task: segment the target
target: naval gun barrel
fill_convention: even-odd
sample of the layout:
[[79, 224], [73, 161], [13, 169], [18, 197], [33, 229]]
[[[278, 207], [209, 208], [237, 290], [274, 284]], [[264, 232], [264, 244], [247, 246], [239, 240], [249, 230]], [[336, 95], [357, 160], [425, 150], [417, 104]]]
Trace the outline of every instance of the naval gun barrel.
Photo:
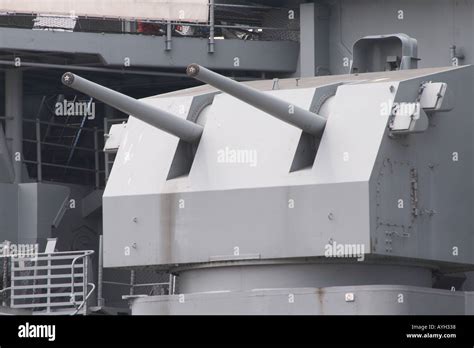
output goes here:
[[283, 121], [299, 128], [305, 132], [318, 137], [321, 137], [326, 124], [326, 118], [280, 99], [223, 76], [207, 69], [197, 64], [192, 64], [187, 67], [187, 75], [210, 85], [263, 111]]
[[199, 141], [203, 131], [203, 127], [197, 124], [174, 115], [170, 113], [115, 91], [92, 82], [69, 72], [62, 75], [62, 83], [67, 86], [103, 102], [125, 113], [133, 116], [155, 127], [178, 137], [184, 141], [191, 143]]

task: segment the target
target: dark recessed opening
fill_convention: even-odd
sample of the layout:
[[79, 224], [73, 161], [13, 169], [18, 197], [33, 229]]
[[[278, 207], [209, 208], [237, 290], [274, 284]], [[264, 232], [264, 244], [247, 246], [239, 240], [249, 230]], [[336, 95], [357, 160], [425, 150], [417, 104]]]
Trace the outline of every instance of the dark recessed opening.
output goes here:
[[[199, 142], [193, 144], [180, 140], [177, 147], [167, 178], [169, 180], [188, 175], [192, 166], [199, 144]], [[208, 106], [212, 104], [214, 97], [217, 93], [211, 93], [194, 97], [188, 114], [187, 120], [196, 123], [203, 110]]]
[[[290, 170], [292, 172], [309, 168], [313, 166], [321, 140], [321, 137], [319, 137], [303, 132], [300, 138], [294, 157]], [[334, 84], [318, 87], [315, 91], [310, 108], [310, 111], [325, 117], [329, 116], [320, 113], [324, 104], [327, 100], [335, 95], [338, 87], [344, 83], [337, 83]]]

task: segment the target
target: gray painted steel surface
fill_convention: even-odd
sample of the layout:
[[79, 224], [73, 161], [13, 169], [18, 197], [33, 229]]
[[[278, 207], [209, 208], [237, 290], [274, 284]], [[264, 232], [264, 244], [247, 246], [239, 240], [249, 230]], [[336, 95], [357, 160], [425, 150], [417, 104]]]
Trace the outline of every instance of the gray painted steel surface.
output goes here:
[[[462, 314], [470, 311], [465, 305], [465, 293], [444, 295], [431, 289], [431, 272], [469, 269], [474, 265], [472, 227], [473, 192], [472, 141], [473, 120], [469, 116], [473, 69], [469, 67], [421, 69], [279, 81], [279, 90], [272, 90], [270, 81], [239, 84], [202, 69], [210, 76], [204, 78], [223, 90], [232, 92], [244, 85], [254, 86], [263, 99], [277, 98], [307, 111], [322, 90], [335, 85], [336, 91], [324, 106], [327, 121], [311, 167], [290, 171], [303, 131], [246, 104], [246, 96], [218, 94], [205, 112], [206, 124], [189, 173], [171, 179], [167, 176], [178, 145], [177, 139], [157, 131], [130, 116], [104, 196], [104, 262], [107, 267], [136, 267], [151, 266], [178, 274], [178, 293], [191, 300], [191, 307], [175, 305], [176, 296], [133, 300], [132, 309], [135, 313], [175, 314], [222, 313], [353, 313], [350, 308], [341, 307], [344, 300], [334, 299], [328, 310], [319, 308], [310, 300], [302, 300], [308, 311], [282, 309], [275, 302], [268, 308], [263, 299], [277, 291], [287, 298], [292, 291], [315, 287], [316, 293], [331, 285], [338, 292], [357, 286], [385, 285], [387, 290], [379, 292], [382, 304], [389, 298], [394, 302], [379, 308], [363, 305], [356, 313], [433, 313]], [[194, 99], [216, 90], [206, 86], [146, 99], [153, 105], [169, 110], [189, 110], [180, 116], [186, 118]], [[427, 114], [429, 128], [399, 135], [390, 127], [394, 119], [408, 116], [411, 123], [418, 121], [411, 116], [393, 112], [393, 104], [414, 104]], [[389, 288], [416, 286], [409, 294], [423, 300], [415, 308], [397, 307], [396, 294]], [[334, 244], [362, 247], [361, 257], [331, 258], [327, 246]], [[436, 108], [438, 95], [431, 93], [422, 98], [425, 83], [444, 83], [453, 95]], [[248, 299], [263, 288], [259, 304]], [[232, 151], [246, 153], [247, 157], [230, 156]]]
[[[184, 295], [158, 296], [143, 297], [132, 300], [132, 315], [203, 315], [227, 315], [231, 313], [238, 315], [455, 315], [472, 314], [472, 304], [473, 292], [459, 292], [407, 286], [381, 285], [316, 288], [258, 289], [244, 292], [230, 292], [196, 293]], [[345, 301], [348, 295], [353, 297], [354, 301]], [[400, 302], [400, 297], [406, 300]]]
[[5, 183], [14, 183], [15, 175], [12, 162], [12, 158], [11, 153], [7, 144], [6, 136], [2, 125], [0, 123], [0, 182]]
[[[452, 139], [445, 133], [454, 127], [469, 129], [472, 119], [462, 116], [470, 109], [462, 100], [468, 100], [470, 67], [439, 69], [435, 72], [412, 71], [409, 80], [400, 72], [360, 75], [360, 82], [345, 83], [338, 88], [313, 167], [289, 173], [301, 131], [227, 95], [217, 95], [208, 112], [206, 126], [189, 175], [166, 181], [169, 167], [178, 143], [176, 139], [154, 131], [134, 118], [130, 118], [104, 197], [106, 266], [153, 265], [198, 262], [206, 262], [219, 255], [232, 257], [234, 248], [239, 247], [241, 254], [264, 259], [324, 255], [324, 248], [330, 239], [341, 243], [363, 244], [367, 254], [415, 258], [433, 263], [472, 264], [470, 224], [471, 197], [463, 195], [465, 203], [456, 208], [457, 219], [453, 219], [449, 202], [443, 210], [444, 201], [433, 198], [443, 194], [447, 202], [458, 198], [466, 185], [453, 186], [449, 178], [455, 176], [459, 182], [471, 183], [472, 165], [468, 162], [453, 163], [452, 154], [438, 139]], [[415, 101], [421, 81], [445, 81], [457, 97], [456, 107], [451, 111], [434, 114], [431, 118], [432, 125], [446, 124], [430, 128], [427, 132], [393, 139], [387, 127], [391, 114], [381, 115], [381, 108], [386, 102]], [[308, 108], [318, 84], [315, 78], [314, 87], [265, 92]], [[238, 163], [219, 161], [218, 155], [227, 148], [256, 151], [257, 163]], [[189, 107], [192, 97], [177, 97], [148, 99], [155, 105], [164, 108]], [[449, 147], [461, 150], [468, 159], [471, 155], [469, 133], [458, 132]], [[410, 171], [414, 167], [419, 173], [417, 205], [424, 213], [412, 217], [412, 189]], [[456, 237], [442, 232], [456, 224], [461, 220]], [[457, 255], [452, 254], [453, 242], [469, 249]], [[129, 256], [123, 257], [124, 247], [136, 245]], [[430, 158], [430, 154], [444, 152], [447, 157]], [[254, 125], [241, 132], [235, 131], [247, 124]], [[458, 115], [457, 122], [450, 122], [451, 115]], [[404, 200], [403, 208], [398, 208], [397, 201]], [[294, 208], [289, 208], [289, 200], [294, 200]], [[439, 163], [434, 170], [429, 166], [433, 163]], [[444, 243], [427, 242], [426, 238]]]
[[[78, 53], [97, 56], [105, 66], [124, 68], [125, 59], [129, 59], [131, 68], [179, 68], [184, 69], [192, 62], [200, 62], [213, 69], [289, 73], [295, 72], [298, 58], [299, 47], [298, 42], [288, 41], [257, 41], [235, 40], [220, 40], [216, 45], [216, 52], [209, 57], [207, 41], [200, 38], [174, 37], [172, 51], [165, 51], [165, 43], [166, 37], [153, 36], [127, 35], [87, 33], [79, 32], [73, 33], [42, 31], [33, 31], [25, 29], [1, 28], [0, 33], [0, 48], [8, 50], [24, 50], [36, 52], [56, 52], [72, 54]], [[235, 57], [239, 58], [239, 66], [234, 65]]]
[[23, 72], [19, 69], [8, 69], [5, 73], [5, 112], [7, 117], [6, 122], [6, 136], [8, 140], [7, 144], [10, 151], [11, 159], [11, 163], [13, 164], [14, 176], [14, 182], [19, 183], [23, 182], [23, 165], [22, 160], [24, 155], [23, 152]]

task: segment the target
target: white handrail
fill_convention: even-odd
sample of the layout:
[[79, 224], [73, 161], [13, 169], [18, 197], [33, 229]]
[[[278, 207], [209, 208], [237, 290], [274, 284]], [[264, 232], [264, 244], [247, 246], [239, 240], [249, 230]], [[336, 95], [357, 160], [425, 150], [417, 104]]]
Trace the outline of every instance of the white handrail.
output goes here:
[[[74, 288], [75, 288], [74, 283], [74, 275], [75, 263], [80, 259], [88, 257], [93, 254], [94, 254], [94, 251], [90, 250], [86, 250], [88, 251], [83, 251], [83, 255], [80, 255], [73, 259], [72, 263], [71, 264], [71, 301], [73, 305], [77, 308], [77, 304], [75, 299], [75, 295]], [[83, 269], [83, 279], [86, 279], [87, 271], [84, 264]], [[83, 297], [83, 303], [79, 306], [82, 307], [83, 305], [87, 299]], [[92, 291], [95, 289], [95, 284], [94, 287]], [[85, 296], [85, 294], [82, 295]]]
[[[66, 269], [70, 267], [70, 274], [64, 274], [64, 278], [71, 277], [71, 285], [70, 302], [72, 306], [73, 315], [77, 314], [82, 309], [86, 308], [87, 302], [95, 290], [97, 285], [88, 282], [88, 262], [90, 256], [94, 254], [93, 250], [84, 250], [82, 251], [69, 251], [46, 253], [47, 252], [35, 254], [41, 258], [35, 261], [50, 260], [54, 261], [56, 258], [60, 260], [67, 260], [71, 262], [70, 264], [66, 263], [64, 265]], [[82, 274], [78, 275], [83, 279], [82, 301], [76, 301], [77, 294], [75, 290], [78, 285], [75, 281], [75, 272], [78, 267], [83, 269]], [[8, 291], [12, 291], [16, 288], [12, 283], [10, 286], [0, 290], [0, 294], [3, 295]], [[26, 258], [16, 255], [9, 255], [13, 262], [19, 262]], [[79, 266], [77, 262], [82, 259], [83, 263]], [[45, 307], [49, 307], [49, 301], [45, 303]]]
[[77, 307], [75, 312], [70, 315], [73, 316], [77, 314], [82, 308], [94, 291], [96, 287], [95, 284], [91, 283], [88, 283], [88, 286], [92, 286], [92, 288], [91, 290], [84, 299], [82, 303]]

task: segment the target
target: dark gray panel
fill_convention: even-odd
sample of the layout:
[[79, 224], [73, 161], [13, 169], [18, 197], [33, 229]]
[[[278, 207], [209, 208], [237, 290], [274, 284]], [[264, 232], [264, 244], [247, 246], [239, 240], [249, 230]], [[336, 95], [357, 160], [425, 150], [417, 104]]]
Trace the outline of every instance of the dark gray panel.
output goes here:
[[[124, 67], [125, 57], [130, 59], [130, 67], [179, 68], [183, 69], [189, 64], [195, 62], [213, 69], [255, 71], [294, 72], [296, 68], [299, 49], [299, 43], [290, 41], [256, 41], [234, 40], [217, 40], [215, 53], [209, 55], [207, 41], [200, 38], [173, 38], [173, 51], [165, 51], [165, 37], [86, 33], [69, 33], [42, 31], [35, 31], [24, 29], [3, 28], [0, 32], [0, 49], [43, 51], [71, 53], [95, 54], [101, 57], [106, 65]], [[234, 60], [238, 56], [240, 63], [239, 67], [234, 66]]]
[[15, 184], [4, 184], [0, 183], [0, 220], [1, 224], [0, 229], [0, 239], [2, 243], [5, 240], [11, 241], [13, 243], [18, 243], [18, 211], [17, 213], [18, 205], [18, 186]]
[[[465, 59], [460, 61], [460, 65], [473, 63], [473, 42], [471, 33], [473, 32], [473, 23], [472, 19], [474, 14], [472, 1], [456, 1], [432, 0], [428, 3], [422, 0], [410, 0], [390, 1], [368, 0], [353, 1], [349, 0], [331, 1], [330, 40], [330, 51], [331, 73], [336, 74], [347, 73], [349, 68], [343, 65], [343, 58], [347, 57], [352, 60], [352, 47], [355, 41], [365, 36], [383, 34], [404, 33], [418, 40], [418, 54], [421, 59], [418, 66], [421, 68], [451, 65], [450, 46], [456, 45], [458, 51], [464, 55]], [[402, 15], [404, 19], [399, 19]]]

